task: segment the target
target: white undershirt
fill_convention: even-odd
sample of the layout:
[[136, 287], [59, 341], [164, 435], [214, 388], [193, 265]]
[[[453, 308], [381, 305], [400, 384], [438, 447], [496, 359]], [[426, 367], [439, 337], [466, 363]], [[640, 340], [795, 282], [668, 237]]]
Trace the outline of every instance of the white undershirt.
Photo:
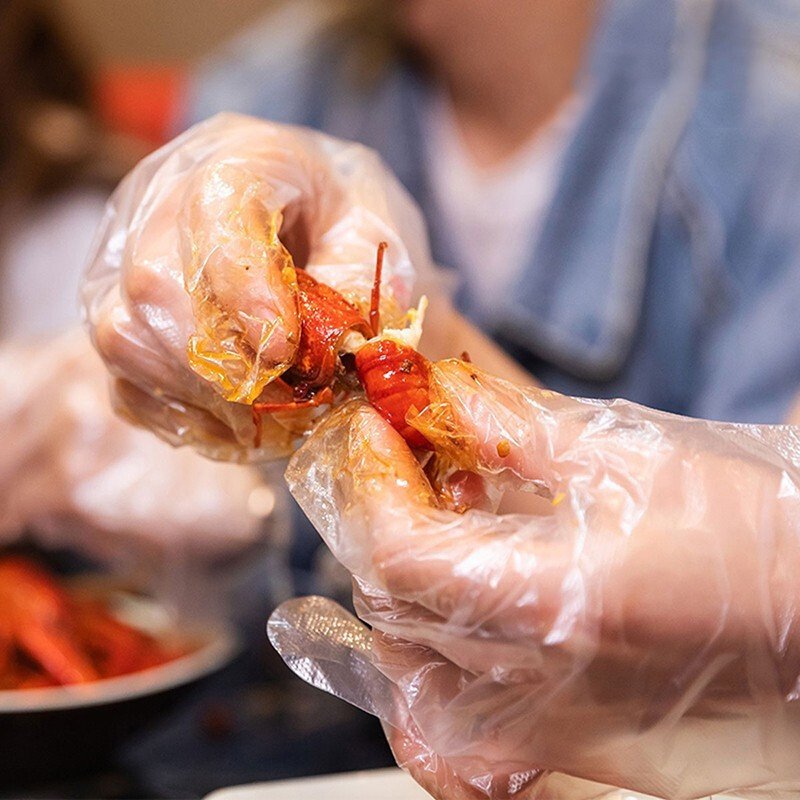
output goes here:
[[576, 126], [581, 104], [577, 96], [566, 101], [550, 121], [513, 155], [498, 166], [488, 169], [476, 166], [465, 149], [448, 102], [442, 95], [430, 101], [425, 115], [427, 160], [434, 201], [457, 260], [456, 266], [478, 305], [476, 310], [484, 322], [490, 324], [497, 319], [507, 299], [508, 289], [524, 268], [529, 258], [554, 192], [564, 153]]

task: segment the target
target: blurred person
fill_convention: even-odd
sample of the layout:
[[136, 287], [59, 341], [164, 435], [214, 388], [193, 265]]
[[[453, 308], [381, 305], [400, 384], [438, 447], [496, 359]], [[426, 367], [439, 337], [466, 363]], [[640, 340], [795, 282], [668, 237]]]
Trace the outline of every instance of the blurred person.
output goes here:
[[193, 122], [225, 109], [308, 126], [374, 147], [419, 202], [428, 223], [435, 260], [458, 269], [458, 306], [544, 384], [569, 394], [628, 398], [656, 408], [699, 417], [744, 422], [780, 422], [788, 417], [800, 380], [800, 331], [791, 323], [800, 295], [800, 234], [794, 222], [800, 209], [800, 158], [793, 142], [800, 116], [796, 61], [786, 57], [800, 37], [800, 23], [791, 4], [684, 0], [508, 0], [495, 5], [476, 0], [408, 0], [404, 2], [328, 3], [306, 0], [284, 4], [198, 71], [187, 99], [186, 119]]
[[[439, 798], [509, 797], [553, 771], [682, 799], [743, 787], [796, 791], [798, 642], [796, 582], [800, 489], [797, 427], [734, 425], [667, 414], [623, 401], [581, 400], [500, 380], [463, 361], [452, 359], [423, 365], [424, 384], [391, 380], [414, 369], [413, 361], [378, 365], [388, 396], [420, 402], [413, 423], [434, 448], [434, 460], [419, 460], [391, 424], [363, 402], [343, 403], [321, 419], [286, 470], [290, 487], [340, 562], [353, 574], [357, 610], [372, 630], [360, 627], [320, 597], [288, 605], [271, 626], [272, 639], [299, 675], [378, 714], [388, 724], [399, 761]], [[133, 170], [113, 196], [92, 257], [84, 297], [95, 343], [109, 365], [122, 400], [156, 433], [224, 458], [270, 459], [292, 448], [310, 421], [275, 374], [316, 387], [318, 374], [341, 347], [356, 346], [356, 361], [375, 340], [348, 343], [344, 331], [363, 331], [365, 322], [330, 291], [334, 287], [362, 305], [373, 292], [375, 241], [390, 240], [380, 284], [401, 314], [411, 295], [409, 280], [428, 263], [419, 213], [371, 150], [306, 129], [225, 113], [196, 126]], [[492, 497], [511, 487], [536, 504], [521, 513], [495, 515]], [[257, 438], [250, 403], [275, 393], [278, 407]], [[598, 796], [598, 787], [585, 787], [553, 794], [565, 800]], [[287, 243], [303, 243], [303, 271], [293, 269]], [[416, 331], [391, 332], [391, 322], [382, 331], [409, 343]], [[328, 285], [314, 290], [315, 275]]]
[[[33, 0], [0, 2], [0, 359], [4, 390], [0, 394], [0, 549], [29, 549], [67, 571], [99, 566], [119, 573], [141, 589], [155, 593], [166, 606], [190, 613], [195, 624], [207, 615], [232, 614], [241, 631], [250, 632], [250, 616], [256, 617], [260, 657], [264, 615], [269, 607], [275, 558], [263, 542], [284, 532], [270, 525], [281, 518], [281, 500], [254, 469], [213, 463], [187, 450], [177, 451], [117, 417], [109, 401], [107, 376], [79, 321], [78, 288], [91, 242], [113, 185], [146, 151], [133, 139], [107, 133], [93, 104], [93, 74], [61, 27], [52, 6]], [[124, 764], [120, 753], [103, 766], [105, 778], [83, 774], [81, 791], [61, 781], [58, 792], [103, 794], [111, 770], [122, 785], [133, 783], [132, 794], [144, 795], [139, 779], [143, 763]], [[255, 581], [252, 572], [258, 572], [258, 591], [243, 592], [240, 582]]]
[[[370, 412], [354, 437], [334, 428], [337, 444], [350, 443], [358, 469], [328, 461], [298, 473], [322, 481], [332, 496], [313, 495], [334, 535], [341, 510], [357, 536], [342, 535], [340, 557], [358, 578], [358, 609], [376, 628], [386, 671], [418, 701], [426, 730], [399, 729], [398, 756], [432, 791], [457, 797], [539, 776], [503, 770], [574, 769], [571, 759], [603, 743], [605, 719], [582, 701], [595, 690], [622, 691], [619, 733], [629, 737], [631, 717], [645, 728], [705, 687], [703, 680], [719, 668], [707, 697], [722, 726], [732, 717], [725, 701], [744, 701], [745, 736], [734, 736], [740, 753], [751, 743], [752, 721], [760, 734], [777, 717], [794, 739], [795, 636], [774, 643], [772, 612], [794, 630], [792, 585], [781, 570], [778, 588], [760, 605], [765, 575], [785, 553], [794, 562], [795, 468], [767, 442], [727, 441], [710, 425], [711, 437], [697, 437], [691, 423], [620, 404], [608, 409], [579, 402], [572, 420], [591, 424], [571, 430], [563, 452], [538, 435], [538, 413], [530, 426], [508, 424], [519, 435], [522, 480], [535, 484], [548, 466], [537, 445], [556, 457], [554, 488], [567, 489], [551, 521], [433, 513], [419, 467], [396, 436]], [[550, 386], [579, 386], [593, 394], [623, 394], [673, 411], [734, 419], [782, 419], [797, 392], [794, 332], [781, 325], [794, 298], [791, 210], [796, 176], [782, 125], [793, 118], [794, 105], [777, 103], [769, 60], [743, 63], [728, 50], [738, 33], [764, 32], [737, 3], [638, 4], [605, 5], [577, 51], [596, 59], [577, 93], [557, 92], [555, 129], [528, 121], [530, 137], [566, 126], [554, 180], [540, 221], [530, 259], [543, 270], [512, 287], [491, 261], [497, 241], [479, 265], [505, 293], [492, 306], [490, 281], [480, 288], [466, 266], [462, 307], [522, 356]], [[281, 102], [263, 115], [305, 122], [373, 144], [368, 137], [332, 128], [363, 125], [411, 187], [400, 167], [425, 165], [432, 185], [435, 156], [423, 157], [442, 119], [456, 125], [457, 89], [438, 94], [415, 76], [435, 74], [413, 61], [359, 93], [341, 90], [337, 40], [307, 39], [299, 62], [291, 48], [267, 47], [270, 70], [240, 71], [219, 107], [229, 107], [237, 89], [258, 96], [273, 78]], [[576, 678], [574, 730], [586, 737], [573, 752], [571, 739], [554, 739], [549, 762], [525, 746], [548, 746], [533, 716], [514, 715], [507, 744], [502, 720], [490, 720], [488, 737], [464, 736], [487, 719], [482, 692], [536, 692], [542, 628], [554, 634], [541, 645], [556, 688], [565, 674]], [[167, 326], [129, 318], [130, 329], [173, 345], [153, 386], [167, 377], [178, 392], [196, 389], [196, 376], [185, 367], [185, 339], [169, 334], [194, 330], [191, 303], [160, 273], [132, 301], [169, 311]], [[624, 764], [624, 752], [612, 771], [600, 755], [585, 778], [612, 779], [658, 792], [658, 761]], [[443, 137], [473, 151], [472, 161], [505, 162], [519, 147], [520, 129], [511, 123], [505, 145], [482, 143], [481, 129]], [[118, 371], [147, 382], [150, 353], [112, 321], [117, 345], [134, 345], [110, 357]], [[465, 53], [491, 57], [492, 14], [464, 27], [482, 34]], [[622, 673], [604, 672], [599, 647], [622, 645]], [[738, 775], [749, 777], [753, 767], [795, 781], [796, 773], [741, 757]], [[647, 670], [630, 686], [623, 681], [637, 655], [627, 645], [643, 646]], [[659, 693], [661, 655], [672, 652], [666, 686], [684, 680], [669, 698]], [[499, 441], [486, 435], [482, 418], [474, 426], [498, 470]], [[293, 4], [281, 22], [301, 21], [305, 26], [309, 5]], [[736, 664], [732, 695], [726, 658], [746, 649], [746, 664]], [[624, 770], [644, 763], [657, 772], [644, 784]], [[572, 537], [553, 562], [543, 559], [566, 530]], [[720, 146], [743, 158], [740, 172], [718, 157]], [[777, 544], [752, 558], [753, 546], [777, 532]], [[263, 141], [253, 150], [272, 167], [277, 160]], [[448, 745], [463, 746], [467, 761], [453, 765]], [[652, 605], [637, 602], [652, 582], [659, 591]], [[434, 58], [461, 29], [455, 26], [442, 35]], [[729, 96], [749, 104], [740, 117], [730, 111]], [[704, 581], [709, 563], [717, 568], [712, 592]], [[495, 206], [507, 211], [510, 194], [504, 186]], [[465, 714], [439, 714], [451, 699]], [[775, 502], [767, 521], [761, 516], [766, 495]], [[620, 543], [620, 520], [636, 534]], [[463, 524], [466, 546], [450, 535]], [[225, 298], [233, 301], [264, 298], [254, 293]], [[785, 768], [784, 750], [768, 753]], [[710, 764], [693, 748], [701, 772]], [[501, 399], [518, 391], [500, 384]], [[785, 667], [791, 692], [781, 692]], [[508, 49], [528, 55], [541, 47]], [[494, 703], [501, 713], [520, 707]], [[511, 657], [498, 668], [496, 653]], [[514, 23], [504, 36], [525, 29]]]
[[[469, 680], [480, 668], [477, 693], [507, 686], [523, 691], [537, 685], [541, 628], [537, 612], [553, 630], [552, 641], [544, 640], [542, 650], [553, 644], [554, 684], [565, 674], [585, 676], [571, 667], [598, 666], [598, 672], [587, 673], [587, 694], [596, 688], [629, 688], [592, 659], [608, 631], [613, 646], [628, 632], [657, 663], [684, 631], [683, 622], [698, 624], [685, 650], [675, 651], [675, 676], [685, 679], [688, 668], [700, 670], [700, 681], [743, 646], [753, 658], [753, 669], [764, 667], [752, 698], [746, 697], [749, 662], [735, 678], [733, 703], [745, 697], [761, 731], [773, 712], [794, 712], [793, 697], [778, 693], [775, 678], [785, 665], [791, 679], [796, 669], [794, 641], [769, 642], [773, 609], [780, 618], [795, 606], [793, 593], [784, 576], [767, 614], [755, 598], [765, 574], [785, 552], [794, 560], [795, 467], [770, 440], [751, 442], [752, 431], [717, 429], [705, 422], [680, 420], [645, 409], [631, 410], [625, 402], [609, 406], [571, 401], [546, 392], [541, 396], [572, 411], [564, 447], [550, 449], [551, 440], [540, 436], [536, 423], [558, 418], [551, 408], [534, 404], [530, 427], [499, 410], [475, 421], [473, 441], [486, 444], [489, 470], [503, 471], [497, 460], [511, 456], [510, 441], [484, 434], [486, 420], [517, 435], [519, 478], [535, 485], [548, 465], [537, 447], [556, 459], [554, 490], [564, 488], [563, 497], [553, 493], [554, 516], [541, 525], [518, 517], [497, 518], [483, 511], [466, 516], [441, 513], [427, 495], [424, 477], [405, 446], [369, 411], [367, 425], [350, 436], [333, 422], [324, 425], [340, 448], [350, 447], [354, 465], [319, 458], [320, 449], [306, 448], [312, 460], [296, 473], [309, 482], [309, 511], [316, 511], [333, 542], [358, 579], [359, 611], [374, 620], [379, 634], [398, 635], [397, 648], [398, 685], [410, 674], [412, 703], [416, 685], [429, 686], [445, 706]], [[222, 393], [214, 394], [188, 364], [187, 345], [201, 316], [184, 282], [187, 272], [207, 280], [213, 287], [206, 297], [224, 314], [245, 311], [247, 323], [275, 322], [280, 334], [290, 329], [282, 302], [290, 293], [288, 287], [270, 279], [281, 273], [268, 258], [269, 269], [246, 275], [251, 259], [263, 264], [267, 247], [276, 247], [273, 236], [265, 236], [264, 217], [276, 219], [287, 209], [339, 209], [341, 185], [319, 179], [347, 160], [332, 158], [330, 141], [324, 147], [309, 134], [256, 123], [239, 117], [220, 117], [198, 128], [131, 178], [117, 198], [122, 214], [108, 219], [108, 247], [98, 252], [97, 265], [116, 271], [99, 296], [91, 297], [100, 347], [116, 372], [155, 401], [150, 411], [177, 397], [210, 414], [191, 418], [198, 431], [218, 433], [225, 416], [213, 414]], [[462, 737], [487, 709], [478, 702], [475, 715], [438, 716], [439, 705], [420, 702], [428, 728], [406, 751], [434, 780], [427, 785], [442, 793], [435, 769], [442, 766], [444, 782], [450, 778], [447, 745], [465, 743], [480, 769], [495, 757], [503, 768], [503, 750], [475, 754], [487, 742], [479, 737]], [[344, 245], [369, 241], [359, 224], [343, 226], [326, 214], [306, 214], [306, 239], [310, 267], [318, 267], [316, 248], [339, 257], [321, 266], [350, 266], [352, 270], [328, 270], [334, 280], [372, 269], [363, 258], [348, 260]], [[560, 768], [569, 749], [569, 739], [549, 763], [522, 749], [512, 752], [511, 766]], [[544, 548], [571, 536], [551, 573], [540, 557], [537, 538], [526, 533], [542, 534]], [[660, 710], [657, 684], [655, 694], [633, 696], [644, 725]], [[283, 357], [277, 350], [291, 340], [278, 334], [258, 356], [268, 365], [280, 364]], [[549, 739], [526, 737], [536, 719], [524, 716], [510, 733], [516, 744]], [[465, 763], [466, 797], [485, 779], [494, 780], [488, 769], [475, 775]], [[657, 576], [654, 607], [638, 603], [655, 568]], [[717, 568], [719, 594], [711, 593], [703, 579], [710, 560]], [[445, 681], [414, 682], [417, 663], [426, 677], [443, 664]], [[521, 653], [506, 650], [507, 626], [520, 632]], [[462, 524], [466, 527], [468, 553], [449, 535]], [[513, 659], [500, 672], [491, 670], [497, 649]], [[486, 630], [467, 611], [484, 612], [484, 597], [490, 614]], [[372, 209], [379, 223], [387, 209], [398, 210], [393, 203], [376, 202]], [[500, 382], [495, 388], [501, 401], [520, 391]], [[345, 187], [368, 184], [345, 167]], [[367, 226], [376, 221], [368, 213], [343, 217]], [[650, 690], [652, 674], [648, 673], [630, 691]], [[751, 558], [752, 545], [769, 540], [759, 560]], [[611, 776], [601, 759], [591, 778]], [[285, 232], [294, 234], [301, 215], [294, 212]], [[457, 389], [446, 394], [456, 403], [469, 395]], [[699, 579], [690, 582], [697, 594], [686, 594], [686, 573]], [[314, 180], [287, 181], [286, 174], [296, 172]], [[530, 661], [514, 662], [515, 656], [525, 657], [529, 645], [535, 653]], [[600, 611], [608, 610], [614, 626], [609, 632]], [[705, 656], [708, 644], [711, 663], [696, 659], [698, 647]], [[580, 693], [574, 708], [590, 715], [595, 709], [583, 709]], [[787, 730], [796, 731], [792, 713], [786, 713]], [[243, 331], [262, 340], [257, 324]], [[188, 250], [198, 258], [185, 259], [187, 241], [199, 245]], [[687, 599], [681, 606], [668, 605], [674, 595]], [[539, 602], [541, 585], [547, 590], [544, 609]], [[474, 624], [477, 639], [461, 635]], [[683, 546], [689, 549], [690, 565], [683, 564]], [[405, 651], [421, 658], [408, 666]], [[629, 659], [628, 639], [622, 639], [623, 655]], [[743, 760], [740, 766], [744, 775], [754, 764]], [[295, 148], [299, 139], [306, 143], [298, 158]], [[789, 656], [775, 668], [770, 658]], [[764, 520], [765, 499], [774, 504]], [[793, 445], [793, 431], [787, 431], [785, 444]], [[349, 528], [338, 527], [340, 510]], [[531, 581], [517, 580], [516, 567]], [[421, 650], [428, 645], [446, 658]], [[489, 634], [500, 640], [483, 647]], [[228, 442], [236, 424], [223, 431]], [[471, 545], [488, 547], [476, 556]], [[489, 736], [504, 727], [490, 724]], [[772, 533], [778, 533], [777, 548], [772, 548]], [[422, 552], [406, 546], [420, 541]], [[631, 735], [630, 727], [620, 726], [623, 736]], [[425, 534], [435, 535], [429, 550]], [[497, 592], [494, 576], [504, 579]], [[730, 508], [742, 510], [729, 520]], [[175, 226], [176, 210], [184, 225]], [[710, 700], [719, 699], [713, 685]], [[584, 639], [586, 631], [600, 639]], [[521, 391], [520, 398], [538, 397]], [[433, 743], [430, 733], [443, 735]], [[736, 744], [752, 741], [745, 735]], [[688, 689], [700, 688], [689, 680]]]
[[75, 549], [106, 562], [142, 558], [159, 561], [165, 553], [216, 558], [254, 542], [261, 535], [264, 509], [249, 499], [264, 486], [255, 472], [208, 463], [193, 454], [176, 452], [124, 424], [111, 410], [103, 368], [79, 327], [77, 289], [90, 245], [112, 183], [143, 153], [128, 142], [107, 135], [93, 110], [90, 74], [48, 9], [40, 3], [12, 0], [0, 6], [0, 273], [0, 363], [6, 384], [0, 402], [0, 425], [5, 443], [0, 465], [0, 545], [30, 534], [41, 544]]
[[90, 106], [91, 87], [88, 72], [58, 28], [52, 16], [36, 3], [11, 0], [0, 7], [0, 131], [0, 173], [3, 177], [0, 195], [0, 335], [54, 334], [77, 321], [77, 289], [81, 270], [113, 177], [102, 132]]

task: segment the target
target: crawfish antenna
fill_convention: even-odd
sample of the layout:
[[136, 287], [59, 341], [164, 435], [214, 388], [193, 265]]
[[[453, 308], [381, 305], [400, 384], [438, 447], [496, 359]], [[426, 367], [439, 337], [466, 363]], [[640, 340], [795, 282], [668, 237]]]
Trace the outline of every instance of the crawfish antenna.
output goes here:
[[372, 329], [373, 335], [377, 336], [379, 332], [380, 320], [380, 292], [384, 253], [388, 246], [387, 242], [383, 241], [378, 244], [375, 272], [371, 296], [371, 302], [369, 316], [369, 323]]

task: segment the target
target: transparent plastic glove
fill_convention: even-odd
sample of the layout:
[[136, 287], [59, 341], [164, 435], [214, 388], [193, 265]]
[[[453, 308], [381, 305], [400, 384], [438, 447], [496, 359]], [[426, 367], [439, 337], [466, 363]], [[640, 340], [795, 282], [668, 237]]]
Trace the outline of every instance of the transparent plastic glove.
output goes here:
[[378, 242], [389, 242], [384, 268], [382, 313], [387, 321], [408, 308], [415, 269], [431, 269], [424, 226], [416, 205], [371, 150], [308, 130], [227, 114], [202, 122], [140, 163], [124, 180], [111, 198], [99, 232], [83, 291], [86, 314], [96, 347], [117, 379], [114, 399], [121, 412], [173, 443], [192, 444], [211, 457], [250, 462], [288, 454], [311, 423], [308, 410], [265, 417], [261, 448], [254, 447], [254, 425], [249, 405], [257, 398], [268, 403], [287, 400], [273, 382], [294, 360], [300, 334], [294, 268], [302, 268], [361, 307], [368, 307]]
[[0, 543], [15, 541], [23, 532], [48, 545], [69, 546], [105, 561], [117, 561], [126, 551], [158, 560], [169, 554], [205, 560], [229, 556], [256, 541], [263, 532], [264, 515], [270, 513], [272, 491], [252, 468], [213, 463], [188, 450], [175, 450], [149, 434], [126, 424], [113, 413], [108, 400], [107, 374], [83, 331], [77, 330], [56, 339], [29, 344], [0, 345], [0, 373], [7, 377], [0, 401], [0, 436], [4, 444], [0, 456]]
[[271, 639], [297, 674], [383, 717], [398, 761], [438, 798], [512, 797], [583, 798], [603, 795], [605, 783], [675, 800], [725, 792], [746, 796], [795, 797], [800, 789], [799, 620], [800, 516], [800, 443], [797, 428], [739, 426], [680, 418], [621, 401], [604, 404], [516, 386], [482, 374], [472, 366], [453, 361], [433, 366], [433, 404], [414, 423], [464, 466], [478, 471], [489, 486], [532, 490], [534, 513], [503, 515], [473, 509], [460, 515], [441, 507], [417, 462], [396, 433], [369, 407], [356, 403], [331, 414], [293, 458], [287, 474], [290, 488], [337, 558], [354, 576], [356, 611], [373, 630], [357, 635], [343, 613], [316, 599], [296, 601], [279, 609], [270, 624]]

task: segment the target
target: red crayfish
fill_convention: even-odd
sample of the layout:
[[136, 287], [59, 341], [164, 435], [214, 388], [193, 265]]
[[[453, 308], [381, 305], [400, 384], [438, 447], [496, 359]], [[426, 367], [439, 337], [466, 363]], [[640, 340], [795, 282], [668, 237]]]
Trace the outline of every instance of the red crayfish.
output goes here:
[[[364, 319], [359, 310], [334, 289], [318, 282], [302, 269], [296, 273], [298, 305], [300, 320], [300, 339], [295, 363], [279, 378], [291, 391], [292, 399], [285, 402], [253, 403], [253, 412], [256, 429], [256, 446], [260, 445], [260, 418], [265, 413], [330, 404], [333, 400], [333, 386], [338, 377], [346, 378], [354, 372], [364, 391], [367, 399], [386, 420], [401, 434], [411, 447], [432, 450], [429, 440], [407, 422], [410, 411], [423, 409], [429, 402], [429, 361], [412, 347], [390, 338], [377, 339], [380, 329], [380, 288], [384, 253], [387, 247], [386, 241], [378, 245], [376, 265], [368, 319]], [[363, 335], [368, 341], [358, 349], [353, 362], [346, 366], [339, 355], [343, 338], [350, 330]]]
[[136, 672], [166, 663], [188, 652], [183, 646], [167, 645], [116, 618], [103, 601], [68, 590], [53, 574], [35, 562], [21, 556], [7, 555], [0, 558], [0, 690], [39, 688], [50, 686], [80, 684]]

